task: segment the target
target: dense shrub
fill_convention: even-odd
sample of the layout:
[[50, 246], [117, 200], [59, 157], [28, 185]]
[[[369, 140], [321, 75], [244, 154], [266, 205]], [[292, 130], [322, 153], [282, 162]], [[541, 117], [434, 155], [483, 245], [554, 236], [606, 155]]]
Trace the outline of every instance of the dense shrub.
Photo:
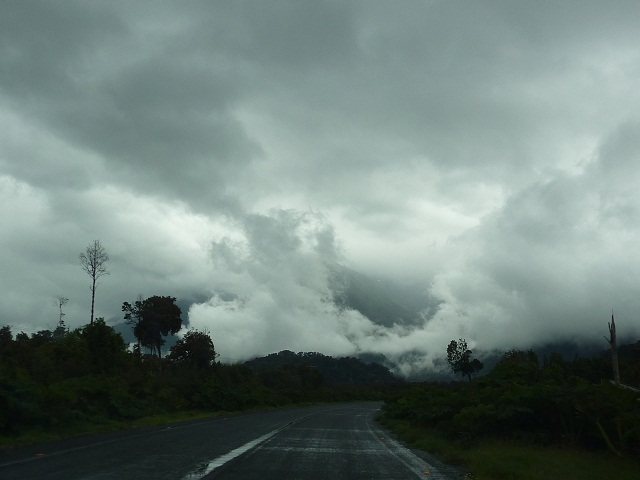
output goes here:
[[[640, 455], [640, 405], [638, 393], [614, 387], [608, 381], [592, 383], [592, 371], [585, 379], [578, 374], [590, 363], [579, 360], [573, 362], [546, 361], [541, 369], [533, 352], [509, 351], [489, 374], [471, 384], [425, 384], [416, 386], [400, 397], [386, 402], [382, 410], [388, 418], [407, 420], [418, 426], [432, 429], [452, 439], [477, 441], [489, 437], [507, 440], [517, 440], [543, 445], [569, 445], [592, 449], [608, 450], [615, 454]], [[601, 365], [595, 361], [591, 365]]]
[[[0, 435], [15, 436], [30, 430], [73, 431], [75, 426], [87, 427], [131, 420], [145, 416], [170, 413], [193, 409], [208, 411], [236, 411], [263, 406], [273, 406], [304, 402], [346, 400], [361, 398], [380, 398], [380, 389], [360, 386], [355, 380], [373, 372], [351, 358], [340, 363], [342, 378], [348, 378], [349, 386], [328, 388], [319, 369], [298, 362], [270, 367], [263, 365], [257, 373], [245, 364], [229, 365], [214, 363], [216, 353], [208, 334], [191, 330], [165, 358], [143, 354], [137, 349], [129, 353], [120, 334], [97, 318], [93, 323], [71, 331], [61, 327], [52, 332], [44, 330], [29, 336], [21, 332], [14, 338], [9, 327], [0, 327]], [[331, 364], [329, 357], [322, 357], [325, 363]], [[302, 357], [316, 359], [316, 355]]]

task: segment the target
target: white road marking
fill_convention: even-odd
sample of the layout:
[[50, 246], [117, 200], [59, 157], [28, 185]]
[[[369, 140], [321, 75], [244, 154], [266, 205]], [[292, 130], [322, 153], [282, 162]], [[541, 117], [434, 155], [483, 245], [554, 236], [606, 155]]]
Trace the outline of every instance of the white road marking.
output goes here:
[[218, 468], [233, 459], [241, 455], [257, 445], [265, 441], [280, 431], [282, 429], [276, 429], [227, 453], [214, 459], [206, 464], [201, 465], [193, 471], [184, 476], [182, 480], [198, 480], [211, 473], [214, 469]]
[[310, 414], [293, 421], [245, 444], [229, 452], [214, 459], [207, 463], [200, 464], [197, 468], [190, 472], [181, 479], [184, 480], [199, 480], [221, 466], [269, 439], [271, 437], [298, 422], [309, 417], [318, 414]]

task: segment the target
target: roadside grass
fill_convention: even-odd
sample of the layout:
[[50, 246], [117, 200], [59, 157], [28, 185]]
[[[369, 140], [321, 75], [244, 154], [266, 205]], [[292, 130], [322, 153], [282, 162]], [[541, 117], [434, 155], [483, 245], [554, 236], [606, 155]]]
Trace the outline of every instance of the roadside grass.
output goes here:
[[379, 419], [380, 422], [413, 447], [435, 454], [443, 461], [460, 467], [469, 474], [466, 478], [477, 480], [601, 480], [605, 478], [614, 478], [618, 480], [638, 480], [640, 476], [640, 462], [636, 459], [616, 457], [606, 452], [588, 452], [583, 450], [541, 447], [495, 440], [484, 440], [472, 443], [453, 442], [428, 430], [411, 426], [408, 422]]
[[19, 435], [4, 435], [0, 436], [0, 448], [9, 448], [22, 446], [74, 437], [92, 433], [106, 432], [125, 428], [124, 424], [120, 422], [99, 423], [101, 424], [89, 423], [78, 423], [64, 427], [58, 427], [54, 430], [52, 430], [40, 427], [36, 427], [22, 431]]
[[166, 424], [185, 420], [189, 420], [201, 418], [206, 418], [230, 412], [217, 412], [193, 410], [195, 411], [172, 412], [174, 413], [161, 414], [139, 418], [125, 425], [124, 428], [140, 426], [152, 426]]
[[[222, 411], [190, 410], [151, 415], [130, 420], [111, 420], [99, 417], [92, 422], [77, 422], [65, 426], [61, 425], [49, 429], [41, 427], [26, 429], [16, 436], [10, 436], [0, 435], [0, 449], [29, 445], [43, 442], [59, 440], [97, 433], [101, 433], [139, 427], [148, 427], [201, 418], [206, 418], [226, 414], [263, 410], [267, 410], [279, 407], [261, 406], [235, 411]], [[306, 402], [302, 403], [281, 406], [281, 407], [294, 406], [309, 406], [318, 404], [320, 402]]]
[[216, 416], [226, 412], [217, 412], [193, 410], [161, 414], [144, 417], [129, 421], [119, 421], [100, 418], [93, 422], [79, 422], [50, 429], [40, 427], [22, 431], [19, 436], [0, 436], [0, 448], [8, 448], [64, 439], [95, 433], [101, 433], [131, 428], [160, 425], [187, 420]]

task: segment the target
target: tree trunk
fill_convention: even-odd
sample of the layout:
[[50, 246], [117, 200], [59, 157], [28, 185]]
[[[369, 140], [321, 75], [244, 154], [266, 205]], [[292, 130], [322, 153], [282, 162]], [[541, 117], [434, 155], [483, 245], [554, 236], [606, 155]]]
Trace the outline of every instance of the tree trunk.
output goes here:
[[91, 290], [92, 294], [91, 307], [91, 313], [90, 324], [93, 324], [94, 316], [95, 293], [96, 283], [96, 279], [97, 278], [93, 277]]
[[612, 359], [613, 379], [616, 386], [619, 387], [621, 382], [620, 377], [618, 357], [617, 349], [616, 328], [613, 314], [612, 313], [611, 323], [608, 324], [610, 334], [610, 338], [606, 340], [609, 342], [611, 349]]

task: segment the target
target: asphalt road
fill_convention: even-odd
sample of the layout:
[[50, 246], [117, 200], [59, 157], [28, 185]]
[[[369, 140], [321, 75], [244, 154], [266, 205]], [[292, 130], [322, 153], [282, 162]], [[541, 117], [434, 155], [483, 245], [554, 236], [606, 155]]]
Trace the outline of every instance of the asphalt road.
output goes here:
[[435, 480], [451, 480], [461, 478], [458, 472], [423, 454], [418, 454], [402, 446], [373, 420], [381, 404], [368, 402], [293, 408], [225, 416], [178, 423], [169, 426], [142, 428], [0, 451], [0, 480], [28, 479], [141, 480], [258, 479], [262, 480], [325, 479], [335, 480], [378, 479], [384, 480], [425, 478]]

